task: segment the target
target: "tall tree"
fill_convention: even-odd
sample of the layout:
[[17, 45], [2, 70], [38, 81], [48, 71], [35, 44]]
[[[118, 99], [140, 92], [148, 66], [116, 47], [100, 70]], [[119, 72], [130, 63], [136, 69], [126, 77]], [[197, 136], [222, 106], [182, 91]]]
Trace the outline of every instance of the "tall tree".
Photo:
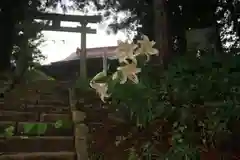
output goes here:
[[[239, 25], [237, 21], [238, 17], [238, 13], [240, 9], [238, 0], [231, 0], [227, 1], [221, 0], [203, 0], [199, 1], [187, 0], [163, 0], [167, 3], [168, 17], [171, 24], [169, 28], [171, 35], [169, 38], [173, 43], [175, 50], [179, 52], [184, 52], [186, 47], [186, 43], [185, 32], [188, 28], [198, 28], [215, 27], [216, 33], [218, 37], [216, 43], [220, 51], [223, 41], [223, 37], [224, 36], [220, 37], [220, 33], [224, 25], [229, 24], [233, 25], [233, 32], [237, 30]], [[114, 1], [110, 0], [103, 0], [101, 4], [96, 0], [92, 0], [97, 8], [97, 9], [102, 10], [106, 10], [110, 12], [105, 16], [111, 17], [115, 15], [115, 21], [109, 26], [115, 31], [122, 29], [128, 29], [137, 31], [139, 35], [137, 37], [143, 33], [148, 35], [150, 38], [154, 38], [154, 19], [153, 0], [133, 0], [129, 1], [125, 0], [118, 0]], [[123, 11], [131, 12], [131, 16], [127, 17], [120, 21], [116, 14]], [[223, 21], [224, 15], [225, 17], [227, 12], [227, 20]], [[77, 0], [79, 1], [84, 2], [84, 0]], [[222, 19], [222, 23], [218, 22]]]
[[39, 0], [38, 3], [27, 0], [17, 0], [19, 1], [10, 0], [8, 1], [4, 1], [0, 2], [0, 10], [1, 10], [0, 14], [0, 18], [1, 22], [5, 22], [0, 26], [0, 44], [1, 50], [0, 57], [0, 72], [2, 71], [9, 70], [11, 67], [11, 62], [13, 47], [15, 45], [17, 45], [18, 41], [19, 33], [21, 30], [18, 29], [18, 25], [22, 24], [24, 20], [25, 20], [27, 16], [27, 12], [29, 8], [33, 8], [36, 9], [41, 6], [41, 4]]
[[[17, 24], [21, 23], [26, 17], [26, 11], [30, 9], [33, 10], [43, 10], [47, 8], [55, 8], [60, 3], [62, 3], [62, 8], [65, 9], [69, 8], [82, 9], [90, 5], [94, 5], [97, 10], [105, 12], [105, 17], [114, 17], [115, 21], [109, 26], [115, 31], [122, 29], [134, 30], [138, 32], [137, 38], [143, 34], [147, 34], [152, 40], [156, 31], [153, 29], [154, 23], [154, 11], [153, 0], [133, 0], [129, 1], [125, 0], [118, 0], [114, 1], [110, 0], [104, 0], [100, 1], [96, 0], [69, 0], [69, 3], [63, 5], [62, 0], [17, 0], [19, 1], [10, 0], [0, 2], [0, 19], [3, 23], [0, 27], [0, 44], [1, 48], [0, 59], [0, 71], [2, 71], [10, 68], [11, 63], [12, 50], [17, 38], [16, 28]], [[178, 48], [183, 49], [178, 52], [184, 52], [185, 40], [185, 32], [187, 28], [201, 28], [215, 25], [218, 33], [220, 28], [218, 20], [222, 20], [223, 24], [220, 23], [220, 25], [228, 24], [233, 26], [233, 31], [238, 36], [239, 32], [238, 31], [239, 22], [237, 21], [240, 9], [240, 6], [238, 0], [231, 0], [227, 1], [221, 0], [204, 0], [200, 1], [186, 0], [167, 0], [166, 4], [168, 12], [168, 18], [171, 25], [168, 27], [170, 34], [169, 40], [174, 43], [171, 43]], [[124, 11], [130, 12], [131, 16], [125, 18], [120, 22], [116, 14]], [[227, 37], [221, 36], [222, 39]]]
[[[1, 1], [0, 4], [0, 19], [2, 23], [1, 22], [0, 31], [0, 45], [1, 49], [0, 58], [0, 72], [11, 69], [11, 60], [14, 46], [18, 46], [21, 50], [21, 46], [19, 46], [19, 43], [22, 43], [23, 39], [19, 38], [26, 34], [22, 31], [24, 30], [19, 29], [19, 25], [21, 25], [27, 20], [29, 25], [33, 25], [36, 26], [36, 25], [33, 19], [29, 19], [28, 15], [30, 10], [31, 11], [43, 11], [48, 7], [56, 7], [56, 5], [61, 1], [59, 0], [50, 0], [52, 1], [46, 0], [10, 0], [6, 1]], [[29, 38], [30, 38], [36, 35], [40, 30], [32, 30], [32, 34]], [[26, 38], [25, 41], [27, 40]]]

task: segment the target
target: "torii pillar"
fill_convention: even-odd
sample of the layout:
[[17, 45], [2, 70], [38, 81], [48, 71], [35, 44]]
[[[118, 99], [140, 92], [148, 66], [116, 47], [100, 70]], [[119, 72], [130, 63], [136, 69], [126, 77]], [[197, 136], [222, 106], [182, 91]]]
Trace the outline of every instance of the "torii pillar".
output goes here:
[[[88, 32], [81, 32], [81, 46], [80, 61], [80, 76], [82, 80], [86, 80], [87, 78], [87, 60], [86, 45], [86, 33]], [[84, 28], [86, 28], [87, 24], [86, 22], [82, 23], [81, 22], [81, 27]]]

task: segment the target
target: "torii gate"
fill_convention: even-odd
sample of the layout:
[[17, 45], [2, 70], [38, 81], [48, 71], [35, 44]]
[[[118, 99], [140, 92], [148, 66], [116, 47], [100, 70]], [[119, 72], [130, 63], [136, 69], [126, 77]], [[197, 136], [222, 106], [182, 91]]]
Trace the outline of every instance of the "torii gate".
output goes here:
[[[33, 19], [46, 20], [51, 21], [52, 23], [52, 25], [45, 25], [43, 28], [43, 30], [53, 31], [68, 32], [81, 33], [81, 45], [80, 64], [80, 77], [82, 80], [86, 80], [87, 76], [87, 72], [86, 55], [86, 34], [96, 34], [96, 29], [93, 29], [87, 26], [88, 23], [97, 23], [101, 21], [101, 16], [90, 16], [70, 15], [60, 14], [50, 13], [34, 12], [30, 12], [30, 17], [32, 16]], [[82, 25], [79, 27], [63, 27], [60, 25], [62, 21], [69, 22], [78, 22]]]

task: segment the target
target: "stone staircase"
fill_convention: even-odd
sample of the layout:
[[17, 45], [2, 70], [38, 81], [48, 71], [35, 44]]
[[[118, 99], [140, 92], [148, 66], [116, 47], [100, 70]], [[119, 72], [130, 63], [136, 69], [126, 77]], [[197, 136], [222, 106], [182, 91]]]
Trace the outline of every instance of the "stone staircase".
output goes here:
[[[76, 159], [74, 131], [74, 126], [73, 128], [71, 109], [68, 100], [68, 93], [61, 85], [57, 86], [53, 86], [52, 84], [46, 85], [43, 83], [36, 85], [18, 86], [15, 90], [4, 97], [0, 103], [0, 134], [5, 132], [6, 128], [12, 128], [13, 136], [0, 135], [0, 160], [72, 160]], [[47, 130], [43, 133], [39, 134], [36, 129], [32, 132], [24, 133], [24, 128], [25, 124], [38, 124], [40, 126], [47, 123]], [[60, 121], [63, 122], [61, 128], [55, 127], [56, 121]]]

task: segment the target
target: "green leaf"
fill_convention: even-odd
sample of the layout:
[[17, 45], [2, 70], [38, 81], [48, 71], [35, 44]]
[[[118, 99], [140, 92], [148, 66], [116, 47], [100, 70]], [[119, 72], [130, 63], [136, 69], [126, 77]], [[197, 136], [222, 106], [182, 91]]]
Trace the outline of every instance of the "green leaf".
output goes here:
[[40, 134], [44, 134], [46, 132], [47, 128], [47, 123], [40, 123], [39, 125], [38, 123], [37, 129], [37, 133]]
[[128, 157], [128, 160], [137, 160], [138, 158], [136, 152], [134, 148], [130, 148], [129, 150], [130, 150]]
[[56, 129], [57, 128], [61, 128], [63, 125], [63, 121], [61, 120], [57, 120], [54, 125]]
[[39, 135], [40, 134], [44, 134], [46, 132], [47, 128], [47, 123], [27, 123], [29, 124], [25, 124], [23, 127], [24, 129], [24, 133], [30, 134], [28, 133], [37, 134]]
[[100, 80], [105, 77], [107, 76], [107, 75], [106, 71], [103, 71], [99, 73], [94, 77], [93, 77], [92, 81], [96, 81]]
[[5, 131], [5, 135], [8, 136], [13, 136], [14, 134], [15, 127], [14, 126], [10, 126], [6, 128]]
[[33, 129], [35, 126], [36, 128], [36, 124], [32, 123], [27, 123], [29, 124], [24, 124], [23, 127], [24, 131], [22, 132], [26, 133], [30, 133]]

